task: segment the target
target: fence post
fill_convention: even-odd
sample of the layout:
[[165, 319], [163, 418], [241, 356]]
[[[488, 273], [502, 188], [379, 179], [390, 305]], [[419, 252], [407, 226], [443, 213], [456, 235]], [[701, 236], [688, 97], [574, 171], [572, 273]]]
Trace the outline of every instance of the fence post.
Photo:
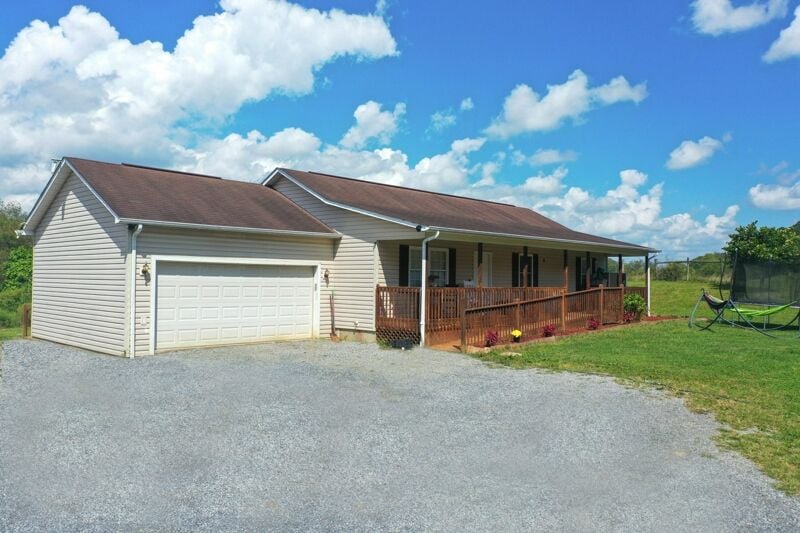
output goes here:
[[624, 322], [624, 297], [625, 299], [626, 288], [622, 288], [620, 292], [620, 323]]
[[604, 285], [600, 283], [599, 287], [600, 291], [599, 293], [600, 305], [600, 324], [604, 324], [605, 323], [604, 318]]
[[561, 296], [561, 319], [562, 333], [566, 331], [566, 323], [567, 321], [566, 316], [567, 312], [566, 305], [566, 291]]
[[461, 334], [460, 343], [460, 348], [462, 353], [466, 353], [467, 339], [467, 329], [466, 312], [466, 308], [462, 307], [460, 315]]
[[521, 330], [520, 313], [520, 301], [518, 297], [514, 300], [516, 301], [515, 312], [515, 323], [514, 328], [517, 329]]
[[21, 325], [22, 329], [21, 333], [23, 338], [27, 338], [30, 332], [29, 329], [30, 322], [31, 308], [30, 304], [24, 304], [22, 307], [22, 323]]

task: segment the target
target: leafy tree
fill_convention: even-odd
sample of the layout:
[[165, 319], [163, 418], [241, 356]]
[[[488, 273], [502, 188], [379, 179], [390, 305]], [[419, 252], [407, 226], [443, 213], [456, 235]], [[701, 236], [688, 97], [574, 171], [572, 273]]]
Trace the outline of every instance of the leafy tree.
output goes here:
[[800, 221], [797, 221], [792, 227], [790, 228], [797, 232], [800, 233]]
[[730, 235], [730, 239], [724, 248], [725, 252], [731, 255], [736, 255], [740, 258], [758, 261], [793, 262], [800, 261], [800, 233], [792, 228], [770, 227], [766, 226], [758, 227], [756, 220], [748, 225], [738, 227], [734, 233]]
[[4, 276], [2, 290], [20, 288], [31, 285], [32, 275], [32, 248], [25, 246], [19, 246], [11, 251], [5, 264], [3, 271]]

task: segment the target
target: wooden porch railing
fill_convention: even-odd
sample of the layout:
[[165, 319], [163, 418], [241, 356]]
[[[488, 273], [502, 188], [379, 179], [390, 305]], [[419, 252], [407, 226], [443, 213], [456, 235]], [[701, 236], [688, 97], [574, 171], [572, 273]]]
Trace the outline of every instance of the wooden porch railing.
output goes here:
[[460, 343], [463, 349], [470, 345], [483, 345], [487, 331], [497, 332], [500, 342], [510, 342], [512, 330], [519, 329], [525, 338], [538, 337], [542, 335], [545, 326], [550, 325], [561, 331], [586, 328], [589, 321], [593, 318], [603, 324], [623, 322], [623, 288], [610, 288], [600, 287], [583, 291], [503, 304], [498, 304], [473, 308], [465, 308], [460, 319]]
[[427, 343], [436, 344], [451, 342], [457, 342], [462, 311], [466, 309], [530, 300], [559, 295], [565, 291], [562, 287], [491, 288], [462, 288], [429, 288], [426, 300], [426, 333]]
[[378, 339], [387, 342], [402, 339], [410, 339], [416, 343], [420, 343], [419, 320], [419, 303], [420, 289], [413, 287], [385, 287], [377, 286], [376, 291], [375, 313], [376, 317], [376, 335]]
[[[520, 329], [525, 337], [540, 336], [545, 325], [552, 324], [559, 330], [584, 329], [591, 318], [605, 324], [622, 322], [623, 297], [632, 288], [614, 287], [601, 287], [567, 294], [562, 287], [530, 287], [526, 288], [429, 288], [426, 303], [426, 338], [428, 344], [458, 343], [461, 339], [466, 319], [467, 340], [468, 344], [481, 344], [488, 330], [497, 331], [503, 339], [509, 339], [512, 329]], [[419, 342], [419, 305], [420, 289], [412, 287], [380, 287], [376, 288], [376, 332], [379, 339], [387, 342], [401, 338]]]
[[632, 287], [626, 286], [625, 289], [625, 294], [637, 294], [641, 296], [642, 298], [646, 300], [646, 287]]

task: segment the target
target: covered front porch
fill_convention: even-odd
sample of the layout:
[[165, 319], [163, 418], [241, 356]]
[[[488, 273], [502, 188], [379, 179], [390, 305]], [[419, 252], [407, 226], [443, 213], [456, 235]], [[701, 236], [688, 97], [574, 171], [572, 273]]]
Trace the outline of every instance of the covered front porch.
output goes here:
[[385, 342], [405, 338], [425, 345], [480, 343], [487, 330], [497, 331], [501, 337], [508, 336], [513, 329], [520, 329], [525, 337], [540, 336], [542, 328], [548, 324], [560, 332], [583, 328], [591, 318], [602, 323], [622, 322], [623, 295], [632, 292], [639, 293], [649, 304], [648, 287], [627, 288], [623, 258], [632, 256], [632, 251], [594, 245], [565, 248], [551, 242], [538, 242], [527, 239], [495, 239], [467, 240], [469, 236], [439, 235], [438, 239], [424, 241], [380, 241], [376, 246], [378, 268], [375, 293], [375, 321], [377, 337]]

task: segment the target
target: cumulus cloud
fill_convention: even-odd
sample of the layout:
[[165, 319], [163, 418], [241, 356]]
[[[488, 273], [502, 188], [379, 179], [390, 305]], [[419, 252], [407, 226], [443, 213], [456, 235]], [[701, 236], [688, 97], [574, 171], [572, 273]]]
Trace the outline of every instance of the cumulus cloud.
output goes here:
[[520, 151], [513, 152], [513, 160], [515, 164], [520, 164], [527, 163], [534, 166], [544, 166], [571, 162], [577, 160], [578, 156], [577, 152], [570, 150], [563, 151], [556, 149], [537, 149], [532, 155], [526, 156]]
[[770, 184], [758, 184], [748, 190], [748, 195], [750, 200], [756, 207], [773, 210], [800, 210], [800, 179], [792, 185]]
[[648, 179], [647, 174], [635, 169], [625, 169], [619, 173], [619, 185], [601, 194], [595, 194], [581, 187], [569, 186], [566, 182], [568, 175], [567, 169], [560, 167], [550, 174], [540, 174], [515, 185], [498, 183], [488, 187], [475, 186], [464, 192], [474, 197], [492, 199], [532, 208], [572, 228], [589, 233], [603, 235], [627, 241], [646, 244], [676, 255], [692, 255], [719, 249], [736, 226], [736, 216], [740, 208], [735, 205], [728, 206], [721, 215], [709, 214], [700, 220], [688, 213], [662, 214], [663, 182], [644, 189]]
[[439, 132], [456, 124], [457, 118], [455, 114], [450, 110], [442, 110], [434, 113], [431, 117], [431, 121], [430, 128], [435, 131]]
[[727, 133], [722, 141], [708, 136], [703, 137], [697, 141], [687, 140], [683, 141], [680, 145], [671, 152], [668, 160], [666, 163], [666, 167], [672, 170], [680, 170], [694, 167], [706, 162], [718, 151], [723, 148], [723, 141], [729, 141], [731, 137]]
[[354, 116], [357, 122], [344, 135], [339, 144], [346, 148], [360, 148], [365, 146], [370, 140], [375, 139], [378, 143], [383, 145], [388, 144], [398, 128], [398, 124], [406, 112], [406, 106], [403, 102], [396, 104], [393, 111], [382, 110], [382, 104], [373, 101], [369, 101], [355, 108]]
[[774, 62], [800, 56], [800, 5], [794, 10], [794, 18], [790, 25], [781, 31], [778, 39], [773, 42], [768, 50], [762, 58], [767, 62]]
[[[54, 26], [37, 19], [19, 32], [0, 59], [0, 165], [19, 170], [54, 156], [83, 154], [120, 160], [142, 158], [167, 162], [170, 144], [180, 137], [192, 141], [185, 126], [200, 123], [206, 126], [232, 115], [246, 102], [261, 100], [273, 93], [304, 94], [313, 90], [315, 74], [324, 65], [342, 56], [372, 59], [396, 54], [396, 44], [385, 21], [377, 15], [352, 15], [339, 10], [321, 11], [301, 7], [282, 0], [221, 0], [219, 13], [197, 17], [170, 52], [160, 42], [146, 41], [136, 44], [125, 38], [100, 14], [81, 6], [74, 7]], [[9, 189], [4, 179], [0, 194], [27, 193], [37, 190], [47, 178], [47, 173], [27, 176], [28, 190]]]
[[[430, 118], [430, 123], [429, 130], [438, 133], [456, 124], [458, 120], [457, 112], [452, 107], [446, 109], [440, 110], [433, 113]], [[458, 107], [458, 112], [462, 113], [473, 109], [474, 105], [471, 98], [467, 97], [462, 100]]]
[[715, 36], [723, 34], [743, 31], [763, 25], [777, 18], [785, 17], [787, 10], [788, 0], [777, 0], [757, 1], [747, 5], [734, 7], [731, 0], [696, 0], [692, 5], [693, 11], [692, 20], [695, 28], [698, 32]]
[[588, 77], [580, 70], [575, 70], [562, 85], [547, 85], [547, 93], [543, 96], [539, 95], [529, 85], [521, 84], [514, 88], [505, 100], [502, 114], [494, 120], [486, 130], [487, 134], [493, 137], [506, 138], [525, 132], [550, 130], [560, 127], [567, 119], [579, 120], [584, 114], [592, 109], [624, 101], [641, 102], [647, 95], [646, 83], [641, 83], [633, 86], [622, 76], [616, 77], [603, 86], [589, 87]]

